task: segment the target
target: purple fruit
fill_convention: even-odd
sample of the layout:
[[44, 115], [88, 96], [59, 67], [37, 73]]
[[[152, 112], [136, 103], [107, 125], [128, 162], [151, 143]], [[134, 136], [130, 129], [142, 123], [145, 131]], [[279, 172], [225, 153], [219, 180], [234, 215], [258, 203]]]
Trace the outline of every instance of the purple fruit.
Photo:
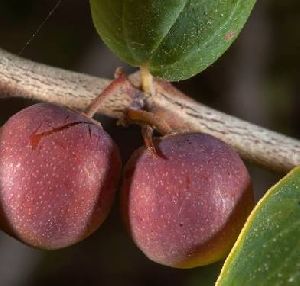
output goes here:
[[157, 144], [159, 156], [143, 147], [137, 150], [128, 163], [125, 170], [122, 193], [122, 208], [127, 226], [135, 242], [148, 258], [162, 264], [178, 268], [189, 268], [212, 263], [225, 257], [232, 246], [253, 206], [253, 194], [249, 175], [244, 164], [236, 152], [223, 142], [209, 135], [193, 133], [187, 134], [170, 135], [161, 139]]
[[3, 229], [20, 240], [35, 247], [47, 249], [55, 249], [65, 247], [81, 241], [97, 229], [105, 219], [112, 205], [121, 167], [120, 157], [118, 149], [110, 137], [103, 129], [100, 124], [72, 110], [46, 103], [34, 105], [21, 111], [10, 118], [0, 131], [0, 223]]

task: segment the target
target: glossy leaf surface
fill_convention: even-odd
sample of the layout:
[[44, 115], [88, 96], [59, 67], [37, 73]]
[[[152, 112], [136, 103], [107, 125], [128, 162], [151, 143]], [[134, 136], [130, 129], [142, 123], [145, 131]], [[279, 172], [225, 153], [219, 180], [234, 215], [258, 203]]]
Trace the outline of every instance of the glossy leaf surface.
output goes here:
[[90, 0], [93, 19], [96, 29], [108, 47], [122, 59], [133, 66], [147, 66], [153, 74], [168, 80], [179, 80], [186, 79], [202, 71], [210, 65], [227, 50], [244, 25], [255, 3], [255, 0], [138, 0]]
[[218, 286], [253, 285], [300, 285], [300, 166], [292, 171], [276, 185], [272, 187], [258, 204], [250, 216], [239, 238], [227, 259], [223, 268], [217, 284]]

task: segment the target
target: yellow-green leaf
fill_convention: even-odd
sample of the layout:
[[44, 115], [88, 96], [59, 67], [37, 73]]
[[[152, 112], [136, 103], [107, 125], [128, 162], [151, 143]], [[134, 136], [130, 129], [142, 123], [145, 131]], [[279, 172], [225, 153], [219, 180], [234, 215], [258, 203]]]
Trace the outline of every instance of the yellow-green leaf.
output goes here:
[[254, 209], [224, 265], [216, 285], [219, 286], [257, 286], [269, 285], [272, 286], [300, 285], [300, 167], [293, 170], [285, 177], [269, 190]]

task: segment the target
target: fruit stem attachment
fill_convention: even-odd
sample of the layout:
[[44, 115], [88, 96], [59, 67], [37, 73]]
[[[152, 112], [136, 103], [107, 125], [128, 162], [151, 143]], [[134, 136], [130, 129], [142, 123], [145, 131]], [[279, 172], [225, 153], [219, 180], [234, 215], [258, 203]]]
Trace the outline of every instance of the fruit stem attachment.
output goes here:
[[150, 126], [149, 125], [145, 125], [141, 127], [141, 131], [145, 146], [146, 146], [148, 150], [150, 150], [153, 154], [157, 155], [158, 153], [158, 152], [153, 140], [153, 133], [154, 129]]
[[87, 117], [92, 118], [98, 111], [103, 103], [103, 101], [104, 97], [108, 94], [110, 94], [111, 90], [115, 87], [119, 85], [122, 86], [122, 83], [126, 82], [127, 84], [128, 80], [127, 75], [123, 72], [122, 68], [117, 68], [114, 74], [114, 80], [99, 94], [96, 98], [92, 100], [91, 104], [89, 105], [84, 113]]
[[155, 128], [159, 133], [163, 134], [167, 134], [174, 133], [168, 125], [167, 123], [153, 113], [142, 110], [131, 109], [127, 109], [124, 113], [124, 117], [118, 122], [123, 125], [127, 125], [133, 123], [141, 126], [141, 131], [145, 146], [155, 155], [161, 156], [159, 151], [153, 140], [153, 132]]
[[160, 133], [164, 135], [164, 134], [168, 134], [173, 133], [173, 131], [170, 127], [162, 118], [151, 112], [146, 111], [142, 110], [138, 110], [130, 108], [129, 108], [124, 112], [123, 117], [120, 122], [124, 125], [132, 124], [136, 124], [142, 126], [147, 126], [147, 125], [154, 129], [155, 129]]
[[141, 66], [140, 69], [141, 83], [142, 89], [146, 95], [151, 96], [155, 94], [154, 82], [153, 77], [147, 65], [143, 66]]

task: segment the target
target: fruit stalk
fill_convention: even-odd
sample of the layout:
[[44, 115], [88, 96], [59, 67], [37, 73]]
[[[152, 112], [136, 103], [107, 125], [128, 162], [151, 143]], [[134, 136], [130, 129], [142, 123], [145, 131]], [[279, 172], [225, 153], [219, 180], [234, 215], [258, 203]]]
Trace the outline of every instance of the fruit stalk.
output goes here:
[[170, 127], [164, 120], [153, 113], [142, 110], [137, 110], [129, 108], [129, 109], [125, 110], [124, 113], [124, 117], [121, 121], [126, 125], [127, 124], [132, 124], [130, 123], [141, 125], [141, 126], [148, 125], [156, 130], [163, 135], [172, 133], [172, 129]]

